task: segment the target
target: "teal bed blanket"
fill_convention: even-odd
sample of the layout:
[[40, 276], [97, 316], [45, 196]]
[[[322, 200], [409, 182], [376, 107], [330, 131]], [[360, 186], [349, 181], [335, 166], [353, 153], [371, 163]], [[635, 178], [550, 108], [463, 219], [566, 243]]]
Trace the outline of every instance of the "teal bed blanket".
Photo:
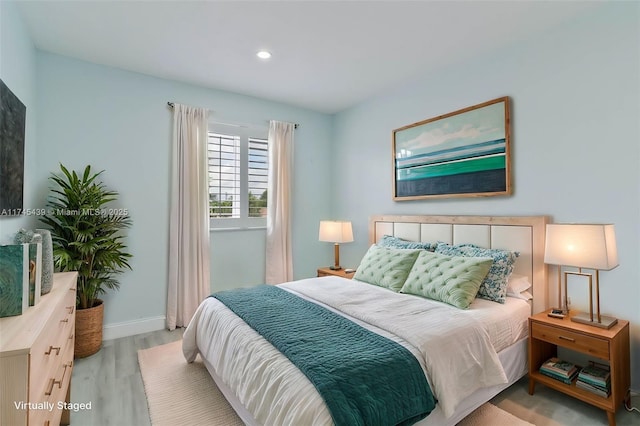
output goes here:
[[223, 303], [287, 357], [314, 385], [324, 400], [335, 424], [341, 426], [410, 425], [426, 417], [435, 408], [435, 400], [419, 363], [406, 348], [355, 323], [331, 311], [275, 286], [263, 285], [255, 287], [220, 292], [211, 295]]

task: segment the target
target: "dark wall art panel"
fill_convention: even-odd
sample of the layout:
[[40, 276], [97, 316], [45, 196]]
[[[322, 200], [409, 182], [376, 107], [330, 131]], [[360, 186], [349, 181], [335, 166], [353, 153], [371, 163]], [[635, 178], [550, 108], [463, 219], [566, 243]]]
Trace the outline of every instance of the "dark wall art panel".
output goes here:
[[20, 215], [23, 208], [24, 161], [26, 106], [15, 96], [2, 80], [0, 80], [0, 215]]

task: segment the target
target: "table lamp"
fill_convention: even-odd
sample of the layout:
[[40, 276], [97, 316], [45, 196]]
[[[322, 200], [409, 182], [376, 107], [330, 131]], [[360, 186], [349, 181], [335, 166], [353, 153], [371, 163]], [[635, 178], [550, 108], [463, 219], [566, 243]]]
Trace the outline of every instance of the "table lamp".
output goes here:
[[[567, 282], [568, 275], [587, 276], [589, 284], [589, 314], [581, 313], [572, 316], [571, 320], [577, 322], [608, 329], [617, 323], [617, 318], [602, 316], [600, 312], [599, 287], [599, 270], [610, 270], [618, 266], [618, 261], [614, 225], [610, 224], [547, 224], [546, 229], [545, 251], [544, 262], [548, 264], [557, 265], [558, 269], [559, 302], [562, 303], [562, 293], [560, 281], [560, 276], [564, 267], [577, 267], [578, 271], [564, 271], [564, 303], [562, 308], [563, 314], [568, 315]], [[596, 294], [596, 316], [594, 319], [593, 294], [592, 286], [595, 280]], [[582, 268], [592, 270], [593, 274], [583, 273]]]
[[353, 235], [351, 222], [347, 221], [332, 221], [324, 220], [320, 222], [319, 233], [319, 241], [326, 242], [334, 242], [334, 253], [335, 261], [333, 266], [329, 268], [333, 270], [338, 270], [342, 269], [339, 263], [339, 243], [353, 242]]

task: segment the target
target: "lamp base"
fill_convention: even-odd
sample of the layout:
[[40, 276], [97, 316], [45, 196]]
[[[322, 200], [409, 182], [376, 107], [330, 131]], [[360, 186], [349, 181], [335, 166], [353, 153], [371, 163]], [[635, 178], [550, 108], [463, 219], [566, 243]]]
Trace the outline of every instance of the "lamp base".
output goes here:
[[604, 316], [601, 315], [601, 321], [599, 322], [597, 321], [597, 317], [595, 314], [592, 322], [588, 313], [580, 313], [571, 317], [572, 321], [593, 326], [605, 329], [609, 329], [619, 322], [616, 318]]
[[329, 269], [334, 270], [340, 270], [343, 268], [340, 266], [336, 266], [334, 265], [329, 267], [331, 268]]

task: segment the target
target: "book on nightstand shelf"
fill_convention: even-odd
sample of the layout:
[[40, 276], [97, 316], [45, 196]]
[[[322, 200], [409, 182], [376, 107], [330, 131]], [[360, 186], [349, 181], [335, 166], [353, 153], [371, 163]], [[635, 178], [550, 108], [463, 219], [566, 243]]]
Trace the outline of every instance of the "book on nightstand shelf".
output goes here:
[[590, 365], [583, 368], [578, 375], [578, 379], [576, 383], [576, 386], [606, 398], [610, 395], [610, 374], [608, 367], [597, 365], [591, 361]]
[[603, 389], [603, 388], [596, 386], [591, 385], [583, 381], [577, 379], [576, 383], [576, 387], [586, 390], [590, 392], [606, 398], [610, 395], [610, 389], [606, 388]]
[[580, 370], [573, 364], [555, 357], [553, 357], [543, 363], [539, 370], [540, 373], [547, 376], [560, 381], [566, 384], [571, 384], [578, 374]]

